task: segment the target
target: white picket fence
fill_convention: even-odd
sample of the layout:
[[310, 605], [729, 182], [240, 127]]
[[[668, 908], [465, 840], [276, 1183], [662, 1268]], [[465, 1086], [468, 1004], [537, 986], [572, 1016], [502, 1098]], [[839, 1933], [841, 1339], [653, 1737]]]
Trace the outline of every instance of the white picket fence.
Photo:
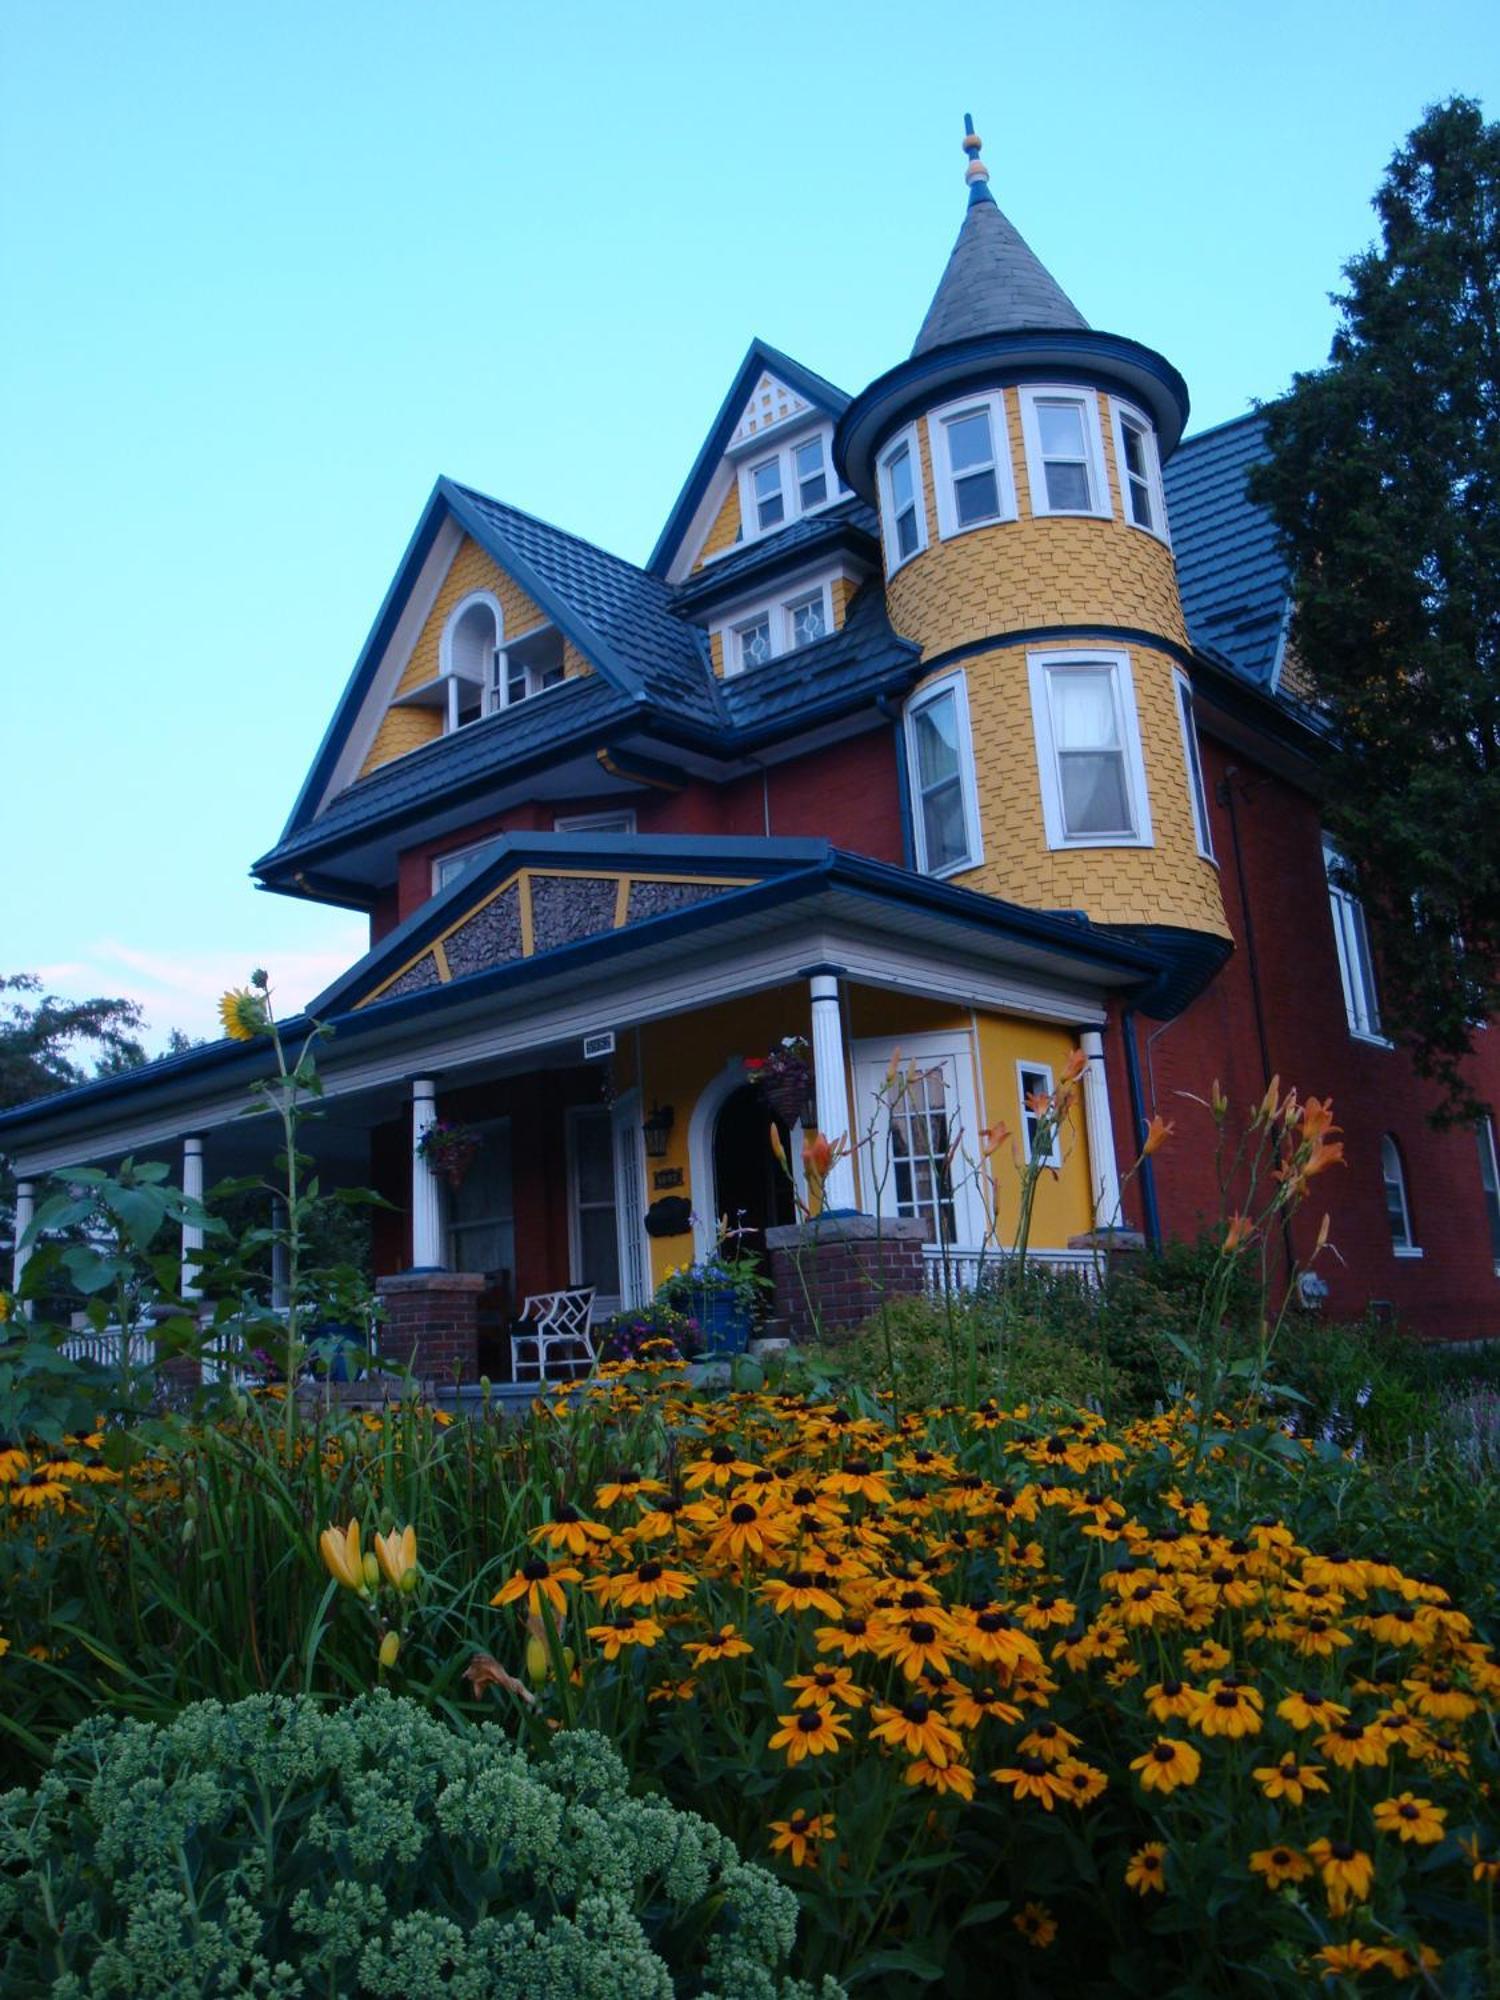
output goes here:
[[[924, 1247], [926, 1289], [929, 1295], [940, 1296], [948, 1292], [974, 1291], [985, 1277], [997, 1281], [1002, 1267], [1013, 1260], [1013, 1252], [992, 1247], [975, 1248], [929, 1244]], [[1100, 1262], [1091, 1252], [1062, 1249], [1030, 1249], [1026, 1254], [1026, 1265], [1049, 1273], [1066, 1273], [1092, 1287], [1100, 1282]]]
[[[133, 1372], [151, 1370], [157, 1362], [157, 1344], [149, 1320], [130, 1331], [128, 1348], [122, 1358], [123, 1329], [116, 1323], [97, 1329], [74, 1330], [62, 1344], [62, 1353], [70, 1360], [94, 1363], [111, 1374], [120, 1374], [124, 1358]], [[206, 1343], [201, 1350], [202, 1378], [205, 1384], [224, 1382], [235, 1386], [250, 1378], [230, 1343]]]

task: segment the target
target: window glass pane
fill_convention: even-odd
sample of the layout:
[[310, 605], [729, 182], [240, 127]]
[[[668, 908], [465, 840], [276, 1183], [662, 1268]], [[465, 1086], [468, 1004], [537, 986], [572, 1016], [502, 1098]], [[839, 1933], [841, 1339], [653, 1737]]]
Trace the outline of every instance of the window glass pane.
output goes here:
[[1044, 457], [1050, 459], [1056, 457], [1083, 460], [1086, 456], [1084, 417], [1082, 409], [1077, 403], [1040, 401], [1036, 406], [1038, 432]]
[[760, 529], [766, 529], [783, 521], [785, 509], [781, 488], [781, 471], [779, 459], [771, 459], [753, 469], [752, 480]]
[[1053, 511], [1088, 512], [1092, 507], [1087, 467], [1081, 463], [1049, 462], [1044, 466], [1048, 507]]
[[1119, 753], [1067, 753], [1060, 758], [1060, 775], [1065, 831], [1071, 836], [1090, 834], [1127, 834], [1133, 831], [1123, 768], [1123, 760]]
[[574, 1123], [575, 1171], [580, 1202], [613, 1201], [613, 1174], [611, 1126], [607, 1110], [575, 1117]]
[[789, 606], [792, 631], [792, 646], [796, 648], [809, 644], [826, 635], [823, 598], [821, 592], [815, 596]]
[[1381, 1156], [1386, 1204], [1392, 1239], [1393, 1247], [1404, 1248], [1412, 1246], [1402, 1164], [1394, 1141], [1387, 1137], [1382, 1141]]
[[1058, 748], [1065, 751], [1116, 748], [1119, 743], [1112, 669], [1106, 667], [1095, 669], [1059, 669], [1051, 674], [1052, 715]]
[[1144, 479], [1149, 476], [1143, 435], [1138, 428], [1126, 420], [1122, 425], [1126, 470], [1132, 477]]
[[1132, 477], [1128, 482], [1128, 488], [1132, 519], [1136, 524], [1146, 528], [1154, 528], [1149, 485]]
[[804, 511], [821, 504], [827, 498], [827, 482], [822, 438], [817, 438], [795, 447], [794, 460], [799, 489], [800, 505]]
[[925, 704], [916, 714], [915, 723], [919, 785], [924, 792], [933, 784], [954, 777], [959, 771], [956, 698], [950, 691]]
[[1191, 692], [1187, 685], [1179, 682], [1178, 691], [1186, 751], [1190, 789], [1195, 821], [1195, 829], [1200, 847], [1207, 853], [1212, 853], [1212, 845], [1205, 783], [1203, 774]]
[[903, 559], [915, 553], [918, 543], [915, 507], [909, 507], [897, 515], [896, 532], [898, 551]]
[[578, 1229], [582, 1284], [593, 1286], [605, 1297], [616, 1297], [619, 1292], [618, 1240], [613, 1203], [606, 1207], [581, 1210], [578, 1219]]
[[914, 498], [913, 478], [909, 448], [903, 446], [888, 462], [888, 474], [892, 496], [896, 510], [900, 513], [913, 504]]
[[927, 1070], [917, 1072], [896, 1094], [890, 1105], [890, 1141], [897, 1212], [905, 1217], [918, 1216], [927, 1223], [929, 1240], [954, 1241], [955, 1214], [947, 1154], [951, 1138], [949, 1106], [951, 1095], [947, 1072], [951, 1059], [944, 1057]]
[[767, 662], [772, 655], [769, 617], [764, 617], [743, 628], [737, 633], [741, 664], [745, 666], [755, 666]]
[[482, 1144], [459, 1188], [445, 1190], [450, 1228], [450, 1259], [455, 1269], [467, 1271], [511, 1271], [514, 1267], [514, 1245], [510, 1127], [507, 1120], [481, 1128]]
[[955, 481], [954, 491], [955, 507], [959, 523], [963, 526], [994, 519], [999, 515], [998, 487], [996, 473], [991, 469], [966, 476]]
[[981, 409], [947, 421], [946, 428], [950, 463], [955, 474], [983, 466], [992, 466], [994, 461], [989, 414]]
[[922, 800], [924, 843], [928, 869], [935, 870], [956, 866], [967, 858], [968, 846], [961, 782], [955, 778], [924, 794]]

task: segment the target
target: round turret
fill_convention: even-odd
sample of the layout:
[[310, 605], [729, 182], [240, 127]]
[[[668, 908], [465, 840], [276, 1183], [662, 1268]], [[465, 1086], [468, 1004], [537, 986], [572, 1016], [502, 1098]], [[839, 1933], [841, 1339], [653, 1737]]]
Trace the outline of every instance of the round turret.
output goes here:
[[969, 210], [911, 356], [857, 396], [839, 423], [835, 450], [845, 480], [880, 510], [891, 624], [922, 649], [924, 671], [906, 706], [918, 866], [1031, 907], [1081, 909], [1097, 922], [1228, 937], [1202, 794], [1187, 673], [1190, 658], [1160, 475], [1187, 417], [1186, 385], [1168, 361], [1138, 343], [1092, 329], [994, 202], [970, 120], [967, 124]]

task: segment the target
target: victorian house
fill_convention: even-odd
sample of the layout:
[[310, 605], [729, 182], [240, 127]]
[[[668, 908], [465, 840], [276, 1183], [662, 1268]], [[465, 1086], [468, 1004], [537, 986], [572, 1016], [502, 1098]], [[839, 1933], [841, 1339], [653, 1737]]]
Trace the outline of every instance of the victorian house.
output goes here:
[[[370, 949], [308, 1009], [335, 1030], [324, 1051], [325, 1118], [309, 1132], [326, 1177], [376, 1185], [394, 1202], [377, 1245], [402, 1340], [441, 1325], [463, 1361], [527, 1292], [590, 1284], [604, 1307], [643, 1301], [667, 1268], [711, 1248], [720, 1215], [773, 1231], [795, 1214], [748, 1061], [795, 1035], [811, 1045], [810, 1103], [786, 1124], [792, 1162], [801, 1119], [853, 1142], [826, 1187], [825, 1241], [864, 1241], [879, 1209], [893, 1282], [918, 1285], [975, 1257], [996, 1202], [1005, 1243], [1016, 1182], [1007, 1145], [993, 1170], [955, 1171], [999, 1124], [1028, 1144], [1036, 1098], [1082, 1055], [1081, 1100], [1039, 1190], [1031, 1244], [1052, 1262], [1085, 1262], [1098, 1229], [1190, 1236], [1218, 1214], [1207, 1119], [1184, 1093], [1255, 1102], [1272, 1074], [1334, 1100], [1348, 1163], [1318, 1183], [1333, 1217], [1325, 1310], [1349, 1316], [1381, 1304], [1431, 1335], [1500, 1334], [1500, 1192], [1494, 1124], [1436, 1132], [1427, 1091], [1381, 1029], [1379, 978], [1357, 900], [1331, 881], [1318, 804], [1325, 727], [1287, 642], [1288, 579], [1244, 481], [1262, 445], [1256, 416], [1188, 436], [1188, 389], [1168, 358], [1088, 321], [997, 205], [971, 134], [962, 225], [910, 353], [853, 396], [760, 339], [751, 343], [648, 558], [638, 566], [485, 493], [437, 480], [279, 838], [254, 866], [266, 890], [369, 914]], [[241, 1112], [266, 1050], [224, 1041], [0, 1116], [23, 1187], [81, 1161], [180, 1154], [190, 1187], [245, 1168], [270, 1142]], [[434, 1174], [413, 1144], [439, 1114], [478, 1128], [483, 1146], [457, 1190]], [[1175, 1139], [1121, 1188], [1153, 1113], [1176, 1124]], [[1486, 1045], [1474, 1062], [1480, 1094], [1500, 1104], [1500, 1053]], [[883, 1084], [895, 1061], [916, 1073], [894, 1100]]]

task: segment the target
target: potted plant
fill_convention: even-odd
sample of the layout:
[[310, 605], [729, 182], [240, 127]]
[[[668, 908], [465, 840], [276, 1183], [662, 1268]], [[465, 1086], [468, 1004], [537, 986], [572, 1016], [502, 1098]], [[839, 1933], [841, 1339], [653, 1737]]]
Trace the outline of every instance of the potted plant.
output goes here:
[[685, 1360], [696, 1359], [703, 1349], [703, 1336], [698, 1322], [691, 1316], [662, 1303], [658, 1297], [641, 1308], [623, 1310], [595, 1325], [594, 1332], [600, 1362], [641, 1362], [678, 1356]]
[[474, 1127], [452, 1120], [438, 1119], [423, 1132], [415, 1150], [432, 1171], [441, 1175], [452, 1189], [460, 1187], [482, 1145], [481, 1135]]
[[656, 1290], [656, 1303], [695, 1319], [710, 1353], [733, 1353], [745, 1350], [760, 1304], [771, 1288], [756, 1256], [745, 1249], [744, 1240], [752, 1231], [728, 1226], [727, 1219], [721, 1225], [716, 1247], [708, 1257], [671, 1270]]
[[786, 1036], [764, 1056], [745, 1058], [744, 1067], [758, 1085], [770, 1109], [788, 1125], [801, 1124], [810, 1128], [816, 1121], [810, 1045], [804, 1036]]

